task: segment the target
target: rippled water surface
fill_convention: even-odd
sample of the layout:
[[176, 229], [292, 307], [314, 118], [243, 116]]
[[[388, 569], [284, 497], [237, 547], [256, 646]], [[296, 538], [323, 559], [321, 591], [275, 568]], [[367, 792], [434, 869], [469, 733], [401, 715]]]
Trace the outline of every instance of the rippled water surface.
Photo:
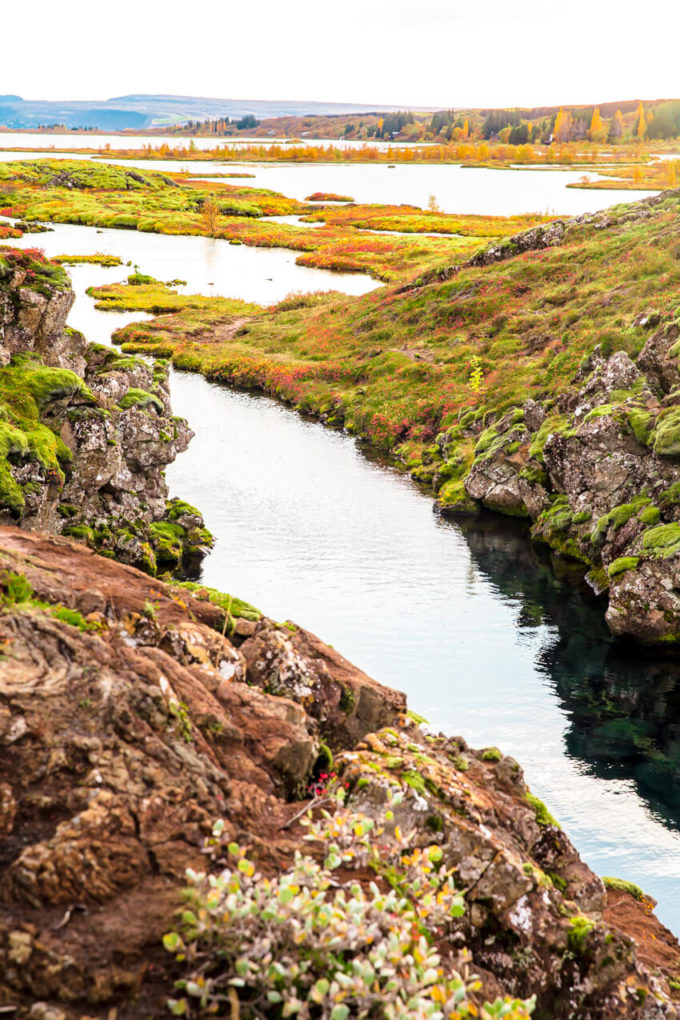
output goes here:
[[[680, 757], [680, 666], [673, 660], [645, 658], [613, 646], [604, 627], [602, 608], [563, 563], [556, 574], [514, 523], [495, 517], [458, 525], [444, 522], [432, 514], [431, 501], [406, 477], [373, 456], [350, 437], [305, 420], [271, 400], [227, 391], [190, 374], [172, 373], [174, 411], [187, 417], [196, 434], [189, 448], [167, 471], [171, 492], [199, 505], [218, 543], [204, 564], [204, 582], [248, 599], [275, 618], [292, 618], [321, 635], [378, 680], [406, 691], [412, 708], [449, 733], [461, 733], [474, 746], [496, 745], [518, 758], [535, 793], [545, 800], [594, 870], [634, 880], [659, 900], [658, 916], [680, 933], [680, 796], [674, 781]], [[317, 289], [317, 272], [289, 264], [282, 253], [227, 246], [224, 263], [217, 242], [60, 226], [54, 233], [23, 238], [20, 245], [43, 244], [48, 251], [114, 251], [162, 278], [181, 276], [191, 281], [191, 289], [236, 294], [265, 302], [276, 270], [293, 290]], [[83, 292], [90, 283], [122, 278], [128, 270], [83, 266], [71, 270], [78, 297], [69, 321], [92, 340], [107, 342], [113, 328], [142, 315], [99, 313]]]

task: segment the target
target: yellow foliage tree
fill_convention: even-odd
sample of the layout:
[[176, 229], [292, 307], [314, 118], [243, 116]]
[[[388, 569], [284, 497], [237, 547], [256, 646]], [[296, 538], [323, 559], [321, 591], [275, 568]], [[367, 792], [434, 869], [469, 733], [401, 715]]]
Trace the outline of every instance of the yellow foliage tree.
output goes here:
[[567, 110], [560, 109], [556, 119], [553, 134], [556, 141], [561, 143], [569, 141], [573, 128], [573, 119], [571, 113]]
[[465, 119], [462, 130], [462, 136], [463, 140], [467, 140], [469, 136], [469, 123], [468, 119]]
[[588, 134], [591, 141], [596, 142], [602, 142], [606, 140], [607, 134], [606, 124], [601, 116], [599, 108], [596, 108], [593, 113]]
[[636, 115], [636, 127], [635, 132], [638, 139], [642, 140], [645, 138], [647, 126], [643, 104], [640, 100]]

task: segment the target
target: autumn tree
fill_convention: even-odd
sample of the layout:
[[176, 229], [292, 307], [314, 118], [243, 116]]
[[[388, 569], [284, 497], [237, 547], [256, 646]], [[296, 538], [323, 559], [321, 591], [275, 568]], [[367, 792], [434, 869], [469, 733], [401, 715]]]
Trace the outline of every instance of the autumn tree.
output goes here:
[[637, 110], [634, 131], [635, 136], [641, 141], [646, 137], [647, 124], [643, 104], [640, 100]]
[[607, 135], [607, 129], [604, 121], [600, 114], [599, 108], [596, 108], [593, 113], [588, 134], [589, 139], [594, 142], [605, 142]]
[[667, 162], [664, 168], [665, 187], [670, 189], [677, 187], [677, 167], [680, 166], [680, 163], [676, 162]]
[[570, 140], [573, 130], [574, 125], [573, 118], [569, 110], [563, 110], [561, 107], [556, 118], [553, 130], [553, 136], [556, 141], [562, 143]]
[[203, 203], [201, 209], [201, 215], [202, 225], [206, 233], [211, 236], [215, 234], [217, 227], [217, 223], [219, 211], [212, 198], [207, 198]]

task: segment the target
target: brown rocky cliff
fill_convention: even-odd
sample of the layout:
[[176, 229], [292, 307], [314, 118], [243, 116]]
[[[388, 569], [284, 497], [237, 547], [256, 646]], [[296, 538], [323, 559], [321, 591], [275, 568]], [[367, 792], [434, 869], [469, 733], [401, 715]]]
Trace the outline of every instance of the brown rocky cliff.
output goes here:
[[[46, 1020], [61, 1018], [163, 1016], [173, 977], [159, 939], [172, 923], [186, 866], [205, 866], [202, 844], [217, 817], [224, 818], [228, 837], [249, 845], [263, 868], [276, 871], [289, 861], [302, 833], [292, 820], [315, 773], [327, 767], [328, 745], [356, 808], [372, 813], [384, 803], [386, 774], [406, 791], [399, 818], [404, 830], [413, 824], [423, 842], [439, 841], [466, 892], [467, 908], [460, 931], [473, 953], [472, 967], [483, 977], [485, 993], [539, 994], [538, 1017], [675, 1017], [666, 979], [678, 965], [679, 944], [645, 913], [617, 910], [610, 927], [602, 883], [580, 860], [565, 834], [538, 816], [516, 762], [495, 752], [474, 752], [460, 739], [426, 734], [405, 715], [404, 696], [381, 687], [308, 632], [264, 619], [227, 621], [220, 607], [65, 540], [0, 527], [0, 1006]], [[574, 918], [588, 917], [584, 940], [574, 940]], [[664, 953], [649, 951], [663, 940]]]

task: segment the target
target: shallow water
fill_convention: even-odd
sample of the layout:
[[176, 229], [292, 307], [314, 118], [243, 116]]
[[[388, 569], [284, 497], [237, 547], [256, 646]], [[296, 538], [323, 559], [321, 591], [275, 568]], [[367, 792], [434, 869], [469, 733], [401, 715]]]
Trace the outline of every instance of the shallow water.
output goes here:
[[[98, 229], [66, 224], [54, 224], [52, 230], [36, 234], [28, 234], [19, 240], [8, 240], [9, 245], [42, 248], [47, 255], [105, 253], [119, 256], [126, 262], [139, 265], [143, 272], [165, 281], [180, 279], [187, 283], [176, 288], [180, 293], [201, 293], [213, 296], [233, 297], [266, 305], [279, 301], [289, 293], [297, 291], [335, 290], [354, 295], [364, 294], [382, 285], [363, 274], [334, 272], [295, 265], [295, 260], [299, 253], [286, 249], [232, 245], [224, 240], [194, 236], [172, 236], [118, 229]], [[132, 270], [130, 266], [106, 268], [104, 282], [123, 281]], [[90, 266], [68, 267], [75, 277], [86, 279]]]
[[[377, 679], [407, 692], [411, 707], [444, 731], [463, 735], [474, 746], [496, 745], [519, 760], [535, 793], [544, 799], [594, 870], [635, 881], [659, 901], [658, 916], [680, 933], [680, 798], [673, 780], [680, 755], [680, 665], [674, 660], [646, 658], [612, 644], [603, 622], [603, 604], [595, 600], [563, 563], [559, 577], [513, 522], [491, 517], [458, 525], [434, 516], [430, 500], [407, 478], [345, 434], [323, 428], [268, 399], [228, 391], [191, 374], [172, 373], [174, 412], [187, 417], [196, 434], [189, 448], [166, 472], [172, 493], [199, 505], [218, 541], [203, 568], [204, 582], [248, 599], [275, 618], [291, 617], [322, 636]], [[77, 297], [69, 322], [93, 340], [106, 343], [113, 329], [142, 315], [99, 313], [83, 292], [90, 284], [121, 277], [121, 270], [85, 265], [71, 269]], [[186, 252], [181, 239], [112, 231], [143, 270], [167, 277], [184, 274], [177, 252]], [[27, 245], [48, 240], [64, 250], [109, 248], [92, 228], [59, 227], [58, 232], [21, 239]], [[311, 286], [311, 271], [298, 268], [297, 290]], [[266, 279], [250, 277], [254, 300], [266, 290]], [[193, 284], [199, 284], [207, 263], [193, 265]], [[249, 249], [233, 249], [240, 259]]]

